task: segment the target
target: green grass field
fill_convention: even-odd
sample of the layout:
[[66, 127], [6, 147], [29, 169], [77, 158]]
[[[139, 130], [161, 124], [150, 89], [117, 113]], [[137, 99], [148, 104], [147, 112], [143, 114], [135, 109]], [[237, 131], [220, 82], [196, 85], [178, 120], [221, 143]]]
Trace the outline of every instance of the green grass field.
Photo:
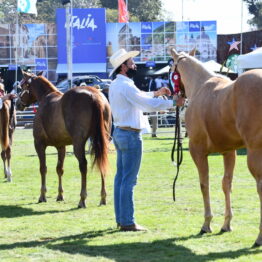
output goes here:
[[40, 192], [40, 184], [39, 163], [33, 146], [32, 129], [19, 129], [15, 132], [12, 161], [13, 183], [6, 183], [1, 170], [0, 187], [0, 261], [64, 261], [136, 261], [193, 261], [262, 261], [262, 248], [252, 249], [251, 247], [257, 237], [259, 222], [259, 202], [254, 179], [247, 170], [245, 152], [239, 152], [233, 183], [232, 203], [234, 215], [232, 223], [233, 233], [219, 234], [223, 221], [224, 197], [221, 188], [221, 182], [223, 174], [223, 161], [220, 155], [209, 156], [210, 172], [211, 199], [214, 216], [212, 224], [213, 233], [202, 236], [198, 236], [203, 220], [203, 207], [197, 172], [188, 151], [188, 140], [184, 139], [184, 158], [176, 188], [176, 203], [172, 199], [172, 185], [176, 170], [171, 163], [170, 154], [173, 142], [173, 133], [161, 133], [157, 139], [153, 139], [148, 135], [144, 135], [144, 152], [141, 170], [135, 192], [136, 214], [137, 222], [148, 228], [150, 232], [119, 232], [116, 228], [113, 209], [113, 181], [115, 169], [115, 152], [112, 144], [110, 155], [111, 171], [107, 178], [108, 206], [99, 207], [100, 193], [100, 176], [98, 172], [89, 170], [87, 209], [77, 209], [80, 191], [80, 175], [77, 161], [72, 152], [72, 147], [68, 147], [65, 162], [65, 171], [63, 181], [65, 202], [61, 203], [56, 202], [58, 184], [55, 170], [57, 154], [51, 146], [47, 151], [47, 203], [37, 203]]

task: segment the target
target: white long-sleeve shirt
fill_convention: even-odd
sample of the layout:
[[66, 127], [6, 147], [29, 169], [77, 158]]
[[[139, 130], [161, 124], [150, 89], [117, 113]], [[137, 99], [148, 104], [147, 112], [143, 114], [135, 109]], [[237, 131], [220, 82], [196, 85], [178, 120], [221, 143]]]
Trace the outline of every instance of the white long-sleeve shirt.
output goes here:
[[148, 121], [147, 117], [143, 115], [143, 112], [153, 112], [161, 110], [165, 110], [173, 107], [173, 100], [166, 100], [157, 98], [153, 98], [155, 92], [145, 92], [138, 89], [135, 85], [133, 80], [121, 74], [118, 74], [115, 80], [111, 84], [109, 88], [109, 100], [112, 111], [115, 126], [126, 126], [138, 129], [143, 129], [148, 127]]

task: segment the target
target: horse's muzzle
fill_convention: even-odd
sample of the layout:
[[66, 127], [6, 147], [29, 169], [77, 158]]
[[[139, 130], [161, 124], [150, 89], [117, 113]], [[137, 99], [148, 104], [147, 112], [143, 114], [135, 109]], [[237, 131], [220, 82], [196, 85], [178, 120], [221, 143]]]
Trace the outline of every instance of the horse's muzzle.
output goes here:
[[18, 98], [16, 102], [16, 110], [20, 111], [24, 111], [26, 107], [26, 104], [25, 106], [19, 98]]

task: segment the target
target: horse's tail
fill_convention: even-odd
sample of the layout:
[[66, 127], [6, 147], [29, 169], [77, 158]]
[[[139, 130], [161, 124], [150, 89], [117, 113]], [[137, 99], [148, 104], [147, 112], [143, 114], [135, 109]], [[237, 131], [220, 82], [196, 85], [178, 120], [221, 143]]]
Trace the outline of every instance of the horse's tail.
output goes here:
[[108, 156], [108, 148], [110, 140], [110, 131], [111, 125], [110, 119], [107, 115], [111, 115], [109, 106], [106, 101], [104, 101], [100, 94], [98, 99], [94, 99], [92, 120], [93, 130], [91, 137], [91, 156], [93, 156], [93, 162], [92, 166], [96, 165], [99, 169], [102, 174], [104, 175], [107, 173], [109, 165]]
[[10, 142], [9, 139], [9, 103], [11, 102], [7, 101], [9, 102], [4, 102], [3, 105], [2, 109], [0, 111], [0, 137], [2, 150], [6, 150]]

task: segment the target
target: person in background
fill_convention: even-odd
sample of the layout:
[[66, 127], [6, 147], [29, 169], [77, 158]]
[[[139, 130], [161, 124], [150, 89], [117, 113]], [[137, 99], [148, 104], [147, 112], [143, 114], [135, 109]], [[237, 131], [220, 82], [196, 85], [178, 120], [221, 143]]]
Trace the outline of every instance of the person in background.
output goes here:
[[117, 169], [114, 181], [114, 199], [115, 217], [117, 225], [121, 231], [146, 231], [146, 229], [136, 223], [134, 215], [134, 210], [133, 189], [136, 184], [142, 158], [143, 144], [141, 131], [148, 127], [148, 119], [142, 112], [152, 112], [169, 109], [176, 105], [182, 106], [184, 100], [180, 97], [173, 100], [168, 100], [153, 98], [165, 95], [171, 96], [170, 90], [164, 87], [156, 91], [146, 92], [139, 90], [132, 79], [136, 73], [136, 65], [132, 59], [140, 53], [137, 51], [132, 51], [128, 52], [124, 49], [119, 49], [110, 57], [110, 61], [113, 67], [110, 76], [115, 73], [116, 77], [109, 87], [109, 99], [114, 120], [114, 124], [115, 128], [113, 134], [113, 139], [117, 154]]
[[157, 90], [156, 85], [155, 79], [151, 76], [149, 76], [148, 79], [148, 87], [147, 91], [149, 92], [152, 91], [156, 91]]
[[169, 80], [167, 75], [165, 75], [162, 80], [162, 84], [164, 87], [168, 87], [169, 89]]
[[163, 87], [162, 77], [160, 76], [158, 76], [155, 80], [156, 84], [156, 88], [157, 90], [161, 88], [162, 87]]
[[[150, 135], [154, 138], [158, 137], [157, 136], [156, 133], [158, 126], [158, 121], [157, 112], [151, 112], [153, 113], [149, 113], [149, 118], [151, 122], [151, 132], [152, 134]], [[155, 79], [151, 76], [150, 76], [148, 80], [148, 87], [146, 91], [151, 92], [151, 91], [155, 91], [157, 90], [156, 85]]]

